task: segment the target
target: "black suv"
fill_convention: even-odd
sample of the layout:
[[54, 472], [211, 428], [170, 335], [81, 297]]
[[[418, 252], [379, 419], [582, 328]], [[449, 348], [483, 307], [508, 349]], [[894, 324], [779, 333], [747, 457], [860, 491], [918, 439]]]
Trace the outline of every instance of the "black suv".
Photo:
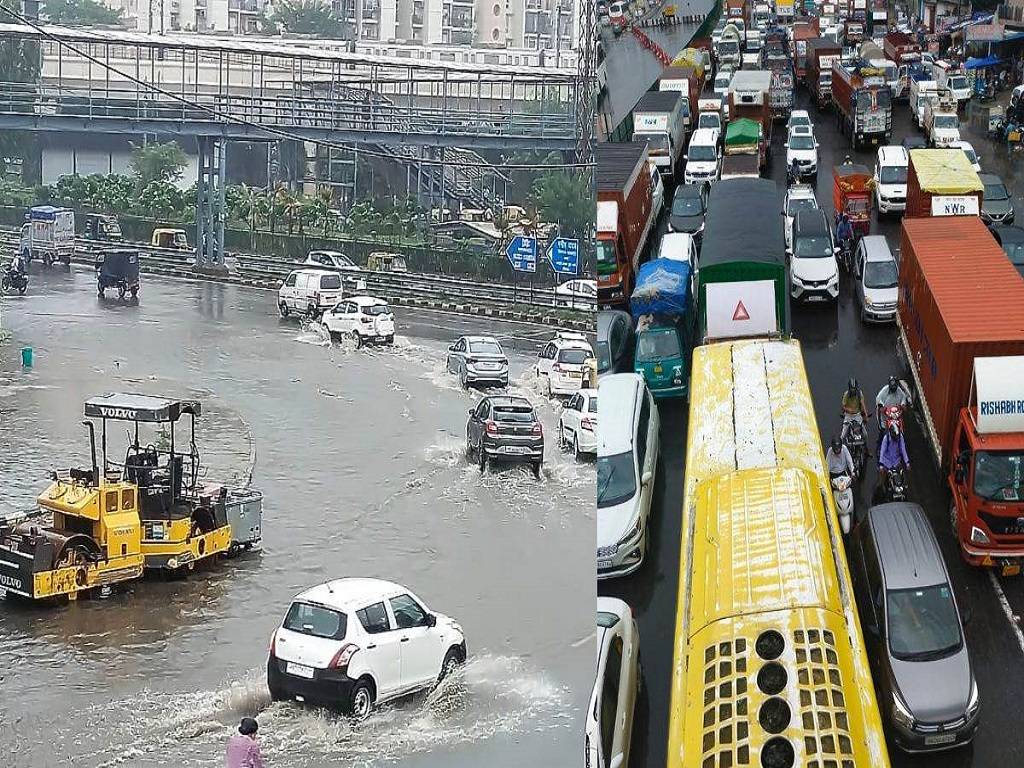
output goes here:
[[520, 462], [531, 462], [535, 475], [539, 478], [544, 452], [544, 441], [542, 425], [531, 403], [526, 398], [509, 396], [492, 396], [484, 398], [476, 407], [469, 410], [469, 417], [466, 430], [466, 450], [469, 457], [478, 461], [481, 472], [485, 470], [489, 460]]

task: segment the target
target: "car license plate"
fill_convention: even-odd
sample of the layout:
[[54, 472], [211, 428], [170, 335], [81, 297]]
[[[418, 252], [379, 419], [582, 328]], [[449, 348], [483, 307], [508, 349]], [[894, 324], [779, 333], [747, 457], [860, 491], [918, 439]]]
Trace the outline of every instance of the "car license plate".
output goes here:
[[950, 733], [948, 734], [942, 734], [929, 736], [925, 736], [924, 741], [926, 746], [949, 744], [956, 742], [956, 733]]
[[525, 454], [528, 452], [528, 448], [521, 446], [507, 446], [504, 448], [504, 452], [510, 454], [517, 454], [515, 455]]
[[1001, 575], [1009, 577], [1010, 576], [1016, 576], [1020, 574], [1021, 570], [1021, 564], [1008, 564], [1002, 566]]
[[824, 296], [816, 295], [810, 295], [807, 300], [810, 302], [820, 302], [825, 300]]
[[607, 558], [599, 558], [597, 561], [597, 566], [598, 570], [601, 570], [610, 568], [612, 563], [611, 559]]
[[314, 668], [292, 662], [288, 662], [286, 668], [287, 673], [297, 676], [309, 679], [313, 679], [314, 675]]

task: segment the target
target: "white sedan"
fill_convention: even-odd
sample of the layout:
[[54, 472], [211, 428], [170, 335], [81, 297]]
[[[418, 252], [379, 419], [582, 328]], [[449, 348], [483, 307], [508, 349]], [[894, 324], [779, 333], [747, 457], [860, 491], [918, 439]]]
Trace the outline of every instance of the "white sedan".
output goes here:
[[559, 418], [559, 444], [564, 449], [571, 449], [577, 460], [584, 454], [595, 454], [597, 450], [597, 418], [598, 414], [596, 390], [581, 390], [571, 397], [565, 405]]
[[597, 280], [583, 279], [573, 279], [559, 285], [555, 289], [555, 306], [589, 308], [596, 302], [597, 294]]
[[630, 607], [620, 599], [609, 597], [597, 597], [598, 654], [596, 678], [589, 706], [585, 734], [585, 764], [591, 766], [607, 766], [611, 768], [626, 768], [629, 764], [633, 722], [642, 676], [639, 659], [640, 645], [638, 630]]
[[329, 311], [323, 315], [322, 322], [333, 338], [341, 337], [350, 338], [355, 341], [357, 346], [372, 342], [393, 344], [395, 331], [394, 316], [386, 301], [370, 296], [355, 296], [340, 301]]

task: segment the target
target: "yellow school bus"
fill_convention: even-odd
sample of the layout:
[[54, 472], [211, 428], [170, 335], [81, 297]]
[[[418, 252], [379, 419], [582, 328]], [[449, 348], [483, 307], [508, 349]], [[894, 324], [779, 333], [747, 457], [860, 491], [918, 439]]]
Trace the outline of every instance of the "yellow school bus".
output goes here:
[[795, 341], [747, 340], [701, 346], [693, 351], [689, 425], [667, 763], [668, 768], [735, 768], [768, 766], [810, 768], [888, 768], [889, 762], [850, 579], [799, 344]]

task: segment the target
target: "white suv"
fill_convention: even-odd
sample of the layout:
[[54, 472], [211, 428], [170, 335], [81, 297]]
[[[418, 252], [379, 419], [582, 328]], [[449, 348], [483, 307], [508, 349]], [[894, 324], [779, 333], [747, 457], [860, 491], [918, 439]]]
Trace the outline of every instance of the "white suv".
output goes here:
[[432, 612], [409, 590], [397, 584], [377, 579], [347, 578], [330, 581], [300, 593], [293, 600], [280, 627], [273, 633], [267, 666], [268, 685], [272, 700], [294, 699], [340, 710], [360, 718], [368, 715], [380, 703], [435, 686], [466, 660], [467, 652], [463, 630], [453, 619]]
[[906, 207], [907, 179], [909, 162], [907, 150], [901, 146], [888, 145], [878, 148], [874, 174], [876, 207], [880, 215], [896, 211], [904, 211]]
[[631, 735], [642, 673], [639, 661], [640, 643], [637, 626], [629, 606], [620, 599], [609, 597], [597, 597], [598, 654], [596, 679], [589, 706], [585, 734], [585, 764], [589, 766], [608, 766], [612, 768], [628, 768], [630, 756]]
[[587, 372], [587, 362], [595, 356], [593, 350], [585, 335], [581, 333], [561, 331], [541, 349], [535, 367], [535, 371], [543, 391], [550, 395], [559, 396], [569, 396], [581, 389]]
[[395, 331], [394, 316], [389, 306], [384, 300], [368, 296], [356, 296], [341, 301], [332, 309], [323, 315], [322, 322], [333, 337], [347, 337], [353, 339], [358, 346], [375, 341], [389, 344], [393, 344]]
[[564, 449], [571, 449], [578, 461], [584, 453], [594, 454], [597, 450], [597, 390], [581, 390], [571, 397], [565, 405], [559, 417], [559, 445]]

